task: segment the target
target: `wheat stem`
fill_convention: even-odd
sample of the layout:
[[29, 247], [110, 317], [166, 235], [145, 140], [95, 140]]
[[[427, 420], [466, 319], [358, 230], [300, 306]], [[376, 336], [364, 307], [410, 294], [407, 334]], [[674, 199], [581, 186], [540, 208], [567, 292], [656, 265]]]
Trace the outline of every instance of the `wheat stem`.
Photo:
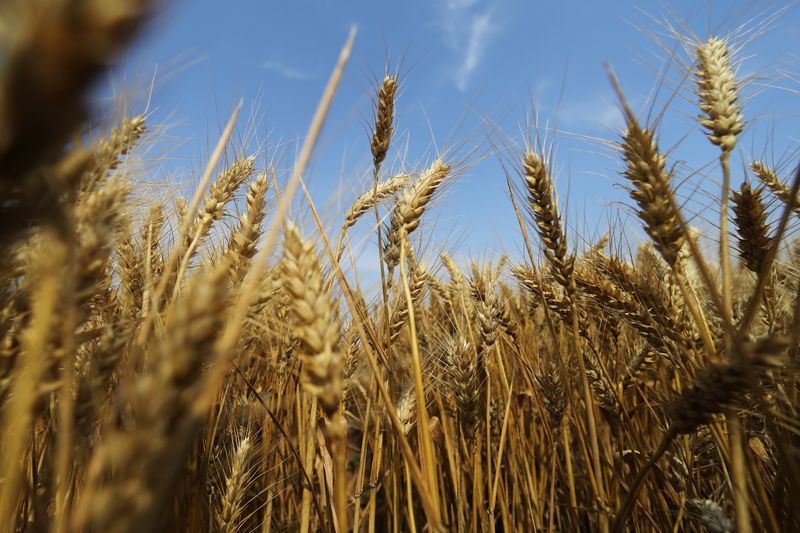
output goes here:
[[416, 323], [413, 300], [406, 271], [406, 257], [407, 235], [404, 231], [400, 239], [400, 273], [408, 311], [408, 322], [411, 340], [412, 361], [416, 394], [416, 398], [418, 417], [418, 428], [420, 444], [425, 473], [433, 507], [431, 512], [435, 513], [432, 519], [435, 523], [440, 522], [440, 515], [438, 493], [436, 489], [436, 469], [429, 427], [429, 419], [426, 404], [425, 391], [422, 370], [422, 363], [418, 346]]

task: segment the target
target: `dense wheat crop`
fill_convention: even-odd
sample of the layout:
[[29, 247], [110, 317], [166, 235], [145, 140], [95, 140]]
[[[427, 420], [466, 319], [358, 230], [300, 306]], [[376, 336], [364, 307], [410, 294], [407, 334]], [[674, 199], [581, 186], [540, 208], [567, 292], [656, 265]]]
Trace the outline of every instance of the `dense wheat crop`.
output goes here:
[[[718, 194], [718, 231], [710, 250], [689, 227], [679, 194], [680, 175], [659, 141], [657, 128], [634, 113], [610, 68], [626, 125], [612, 143], [645, 238], [632, 253], [621, 253], [617, 234], [585, 247], [571, 236], [555, 194], [555, 156], [550, 143], [532, 141], [502, 159], [525, 253], [520, 260], [458, 262], [447, 254], [422, 253], [426, 216], [442, 193], [471, 163], [446, 151], [400, 175], [384, 168], [394, 146], [395, 105], [402, 79], [391, 68], [375, 87], [373, 120], [363, 146], [373, 178], [333, 227], [324, 225], [301, 180], [350, 53], [353, 37], [345, 44], [291, 173], [281, 175], [258, 154], [242, 153], [231, 139], [239, 113], [234, 111], [191, 195], [167, 206], [135, 191], [137, 153], [153, 126], [141, 115], [124, 116], [110, 132], [87, 132], [86, 91], [134, 36], [150, 7], [134, 0], [55, 0], [47, 10], [31, 1], [4, 34], [0, 109], [0, 530], [12, 531], [105, 532], [178, 531], [799, 531], [800, 523], [800, 437], [798, 363], [800, 344], [800, 251], [789, 230], [797, 222], [800, 172], [782, 174], [767, 162], [741, 157], [750, 167], [740, 170], [736, 146], [748, 123], [738, 71], [741, 49], [733, 36], [684, 37], [687, 83], [711, 154], [719, 160], [704, 187]], [[359, 224], [371, 232], [381, 268], [377, 291], [363, 290], [350, 253], [349, 232]], [[296, 212], [301, 190], [307, 202]]]

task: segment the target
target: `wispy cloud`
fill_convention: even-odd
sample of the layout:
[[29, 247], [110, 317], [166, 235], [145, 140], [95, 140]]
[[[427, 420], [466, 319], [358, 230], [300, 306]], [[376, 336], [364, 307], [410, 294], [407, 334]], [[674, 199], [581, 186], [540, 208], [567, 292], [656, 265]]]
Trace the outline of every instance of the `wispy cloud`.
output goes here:
[[319, 71], [306, 70], [288, 65], [279, 61], [272, 60], [268, 60], [261, 63], [261, 68], [274, 72], [286, 79], [291, 80], [305, 81], [317, 78], [319, 75]]
[[456, 84], [460, 91], [465, 91], [474, 71], [478, 66], [483, 57], [493, 28], [491, 16], [487, 13], [473, 18], [466, 49], [461, 65], [456, 74]]
[[624, 126], [624, 118], [619, 108], [610, 98], [599, 95], [594, 99], [568, 102], [560, 109], [559, 119], [567, 126], [573, 128], [581, 128], [602, 129], [621, 130]]
[[456, 67], [452, 70], [453, 79], [457, 88], [461, 91], [466, 91], [475, 72], [484, 58], [492, 37], [498, 30], [498, 26], [494, 16], [494, 10], [490, 2], [479, 0], [440, 0], [441, 5], [439, 21], [439, 25], [446, 44], [458, 57]]

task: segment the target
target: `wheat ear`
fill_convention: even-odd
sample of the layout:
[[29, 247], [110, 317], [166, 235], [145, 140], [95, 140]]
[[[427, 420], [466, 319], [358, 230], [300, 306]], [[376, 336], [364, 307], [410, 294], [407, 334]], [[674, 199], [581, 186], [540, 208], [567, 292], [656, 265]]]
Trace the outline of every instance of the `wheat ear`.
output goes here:
[[700, 101], [699, 106], [705, 115], [699, 120], [707, 130], [709, 140], [726, 152], [730, 152], [736, 145], [737, 137], [744, 129], [744, 123], [739, 102], [739, 89], [731, 59], [731, 52], [726, 40], [713, 37], [696, 47], [697, 63], [695, 73], [698, 94]]
[[675, 195], [670, 187], [671, 174], [665, 168], [665, 157], [661, 155], [653, 133], [640, 127], [636, 121], [631, 119], [623, 138], [622, 149], [626, 165], [624, 176], [634, 185], [629, 195], [639, 206], [639, 215], [643, 222], [647, 233], [651, 238], [656, 248], [671, 268], [677, 265], [685, 238], [669, 198]]
[[181, 282], [190, 262], [200, 243], [208, 234], [214, 221], [221, 220], [223, 216], [226, 204], [231, 201], [236, 191], [255, 171], [255, 157], [247, 157], [235, 161], [232, 165], [221, 174], [217, 181], [211, 184], [209, 193], [204, 198], [203, 205], [198, 208], [197, 214], [183, 235], [183, 241], [182, 246], [179, 250], [181, 259], [175, 279], [175, 285], [173, 291], [173, 301], [177, 296]]
[[400, 261], [400, 241], [405, 238], [419, 226], [422, 215], [433, 196], [451, 172], [451, 167], [438, 158], [420, 177], [405, 189], [392, 212], [390, 225], [387, 231], [387, 240], [384, 251], [384, 259], [389, 269], [390, 274]]
[[81, 190], [86, 191], [93, 189], [107, 177], [109, 173], [118, 167], [122, 157], [128, 154], [145, 132], [145, 120], [144, 116], [139, 115], [132, 118], [126, 118], [118, 125], [114, 127], [108, 138], [100, 140], [94, 152], [92, 167], [83, 175], [81, 182]]
[[774, 369], [782, 363], [784, 353], [788, 345], [784, 340], [776, 337], [767, 337], [755, 343], [740, 343], [728, 361], [706, 367], [698, 373], [692, 383], [678, 398], [667, 405], [667, 413], [670, 420], [670, 425], [665, 433], [657, 450], [641, 468], [631, 486], [614, 520], [611, 531], [617, 533], [621, 531], [634, 506], [639, 493], [648, 473], [656, 462], [665, 452], [676, 436], [694, 432], [699, 426], [709, 423], [715, 415], [722, 413], [727, 408], [732, 407], [759, 383], [758, 377], [770, 369]]
[[339, 406], [341, 395], [341, 384], [342, 362], [338, 347], [340, 330], [335, 311], [329, 295], [323, 290], [323, 282], [320, 264], [312, 242], [303, 239], [296, 225], [289, 223], [286, 230], [284, 243], [283, 272], [284, 286], [290, 296], [295, 326], [294, 334], [303, 346], [303, 383], [307, 390], [316, 396], [324, 412], [329, 415], [335, 413]]
[[379, 88], [375, 114], [375, 128], [371, 140], [371, 151], [375, 168], [378, 169], [384, 160], [388, 151], [393, 130], [394, 112], [395, 99], [398, 87], [396, 75], [386, 75]]
[[486, 359], [482, 354], [478, 354], [468, 341], [460, 337], [455, 339], [449, 339], [445, 349], [445, 355], [449, 377], [450, 390], [453, 400], [457, 420], [465, 438], [470, 442], [475, 438], [478, 426], [483, 418], [481, 414], [481, 409], [485, 402], [486, 384]]
[[340, 260], [344, 250], [343, 245], [347, 231], [366, 213], [371, 209], [387, 198], [395, 194], [407, 184], [409, 176], [408, 174], [399, 174], [388, 179], [367, 191], [357, 198], [345, 215], [345, 218], [338, 238], [337, 247], [337, 260]]
[[87, 478], [73, 520], [74, 530], [88, 529], [120, 533], [151, 530], [156, 527], [169, 500], [168, 495], [191, 449], [191, 445], [207, 415], [196, 411], [196, 405], [204, 386], [204, 369], [214, 352], [213, 346], [221, 330], [227, 298], [227, 268], [221, 266], [206, 274], [197, 276], [190, 284], [185, 297], [178, 300], [168, 313], [162, 339], [155, 341], [155, 362], [151, 372], [134, 380], [129, 386], [131, 420], [122, 426], [107, 428], [104, 440], [93, 456], [87, 472]]
[[728, 226], [728, 208], [730, 185], [729, 154], [736, 144], [737, 137], [745, 128], [739, 104], [739, 90], [733, 67], [730, 60], [731, 52], [725, 39], [712, 38], [696, 47], [697, 65], [695, 73], [700, 108], [704, 114], [699, 121], [707, 130], [707, 136], [711, 142], [721, 148], [720, 162], [723, 175], [720, 203], [720, 262], [722, 274], [722, 298], [726, 313], [729, 317], [732, 312], [732, 274], [730, 260]]
[[760, 274], [762, 265], [772, 245], [772, 240], [769, 235], [769, 229], [765, 204], [762, 198], [762, 189], [752, 189], [749, 183], [744, 181], [739, 190], [734, 192], [732, 198], [733, 203], [734, 219], [738, 235], [738, 247], [740, 257], [747, 269], [756, 274]]
[[532, 150], [527, 150], [523, 157], [523, 176], [528, 196], [528, 204], [533, 214], [539, 236], [544, 246], [545, 255], [552, 268], [553, 274], [556, 280], [565, 290], [568, 297], [572, 298], [575, 292], [573, 277], [575, 258], [574, 254], [568, 254], [566, 237], [563, 231], [556, 198], [554, 193], [552, 180], [548, 166], [541, 156]]
[[231, 456], [229, 469], [225, 481], [224, 493], [218, 503], [219, 507], [215, 513], [214, 519], [219, 532], [224, 533], [234, 533], [238, 531], [242, 517], [244, 499], [250, 479], [250, 469], [249, 464], [252, 454], [253, 442], [249, 435], [241, 438]]
[[266, 194], [269, 187], [269, 181], [266, 173], [261, 173], [249, 186], [246, 197], [246, 213], [240, 216], [238, 224], [232, 233], [226, 249], [225, 255], [229, 262], [232, 283], [240, 283], [247, 271], [249, 265], [257, 250], [257, 242], [261, 232], [261, 225], [266, 215]]
[[774, 195], [786, 204], [792, 204], [794, 211], [800, 217], [800, 199], [792, 199], [791, 194], [791, 187], [779, 178], [776, 172], [765, 163], [761, 161], [753, 161], [750, 166], [754, 173], [765, 186], [772, 191]]

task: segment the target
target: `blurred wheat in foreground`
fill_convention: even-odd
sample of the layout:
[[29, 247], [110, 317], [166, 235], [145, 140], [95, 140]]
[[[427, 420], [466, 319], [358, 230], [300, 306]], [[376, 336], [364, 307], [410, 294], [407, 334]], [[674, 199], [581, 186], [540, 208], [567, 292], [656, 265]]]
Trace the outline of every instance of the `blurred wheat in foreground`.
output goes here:
[[[622, 175], [647, 237], [632, 258], [610, 252], [614, 234], [583, 250], [568, 234], [555, 192], [553, 151], [547, 142], [524, 145], [505, 166], [527, 259], [460, 264], [447, 254], [431, 258], [420, 249], [425, 217], [441, 193], [470, 164], [446, 154], [405, 175], [383, 169], [392, 148], [399, 77], [389, 72], [375, 89], [374, 127], [365, 143], [373, 179], [344, 214], [341, 226], [324, 228], [309, 197], [307, 207], [316, 227], [290, 221], [290, 207], [351, 48], [352, 38], [342, 52], [291, 177], [278, 176], [273, 168], [228, 146], [236, 112], [225, 130], [192, 197], [148, 205], [135, 193], [137, 149], [152, 127], [143, 116], [127, 116], [103, 136], [86, 135], [85, 92], [131, 39], [149, 11], [145, 1], [57, 0], [47, 10], [34, 1], [18, 12], [14, 32], [6, 32], [0, 103], [0, 515], [2, 531], [115, 532], [168, 531], [800, 531], [800, 433], [797, 372], [800, 323], [799, 252], [788, 231], [798, 215], [799, 174], [783, 176], [766, 162], [753, 160], [744, 182], [731, 181], [730, 157], [747, 124], [737, 72], [739, 47], [725, 36], [688, 43], [699, 123], [720, 163], [707, 183], [720, 182], [718, 250], [705, 254], [679, 202], [675, 169], [656, 132], [631, 111], [612, 72], [626, 124], [616, 142]], [[359, 224], [372, 230], [380, 263], [380, 290], [361, 291], [350, 257], [349, 232]]]

